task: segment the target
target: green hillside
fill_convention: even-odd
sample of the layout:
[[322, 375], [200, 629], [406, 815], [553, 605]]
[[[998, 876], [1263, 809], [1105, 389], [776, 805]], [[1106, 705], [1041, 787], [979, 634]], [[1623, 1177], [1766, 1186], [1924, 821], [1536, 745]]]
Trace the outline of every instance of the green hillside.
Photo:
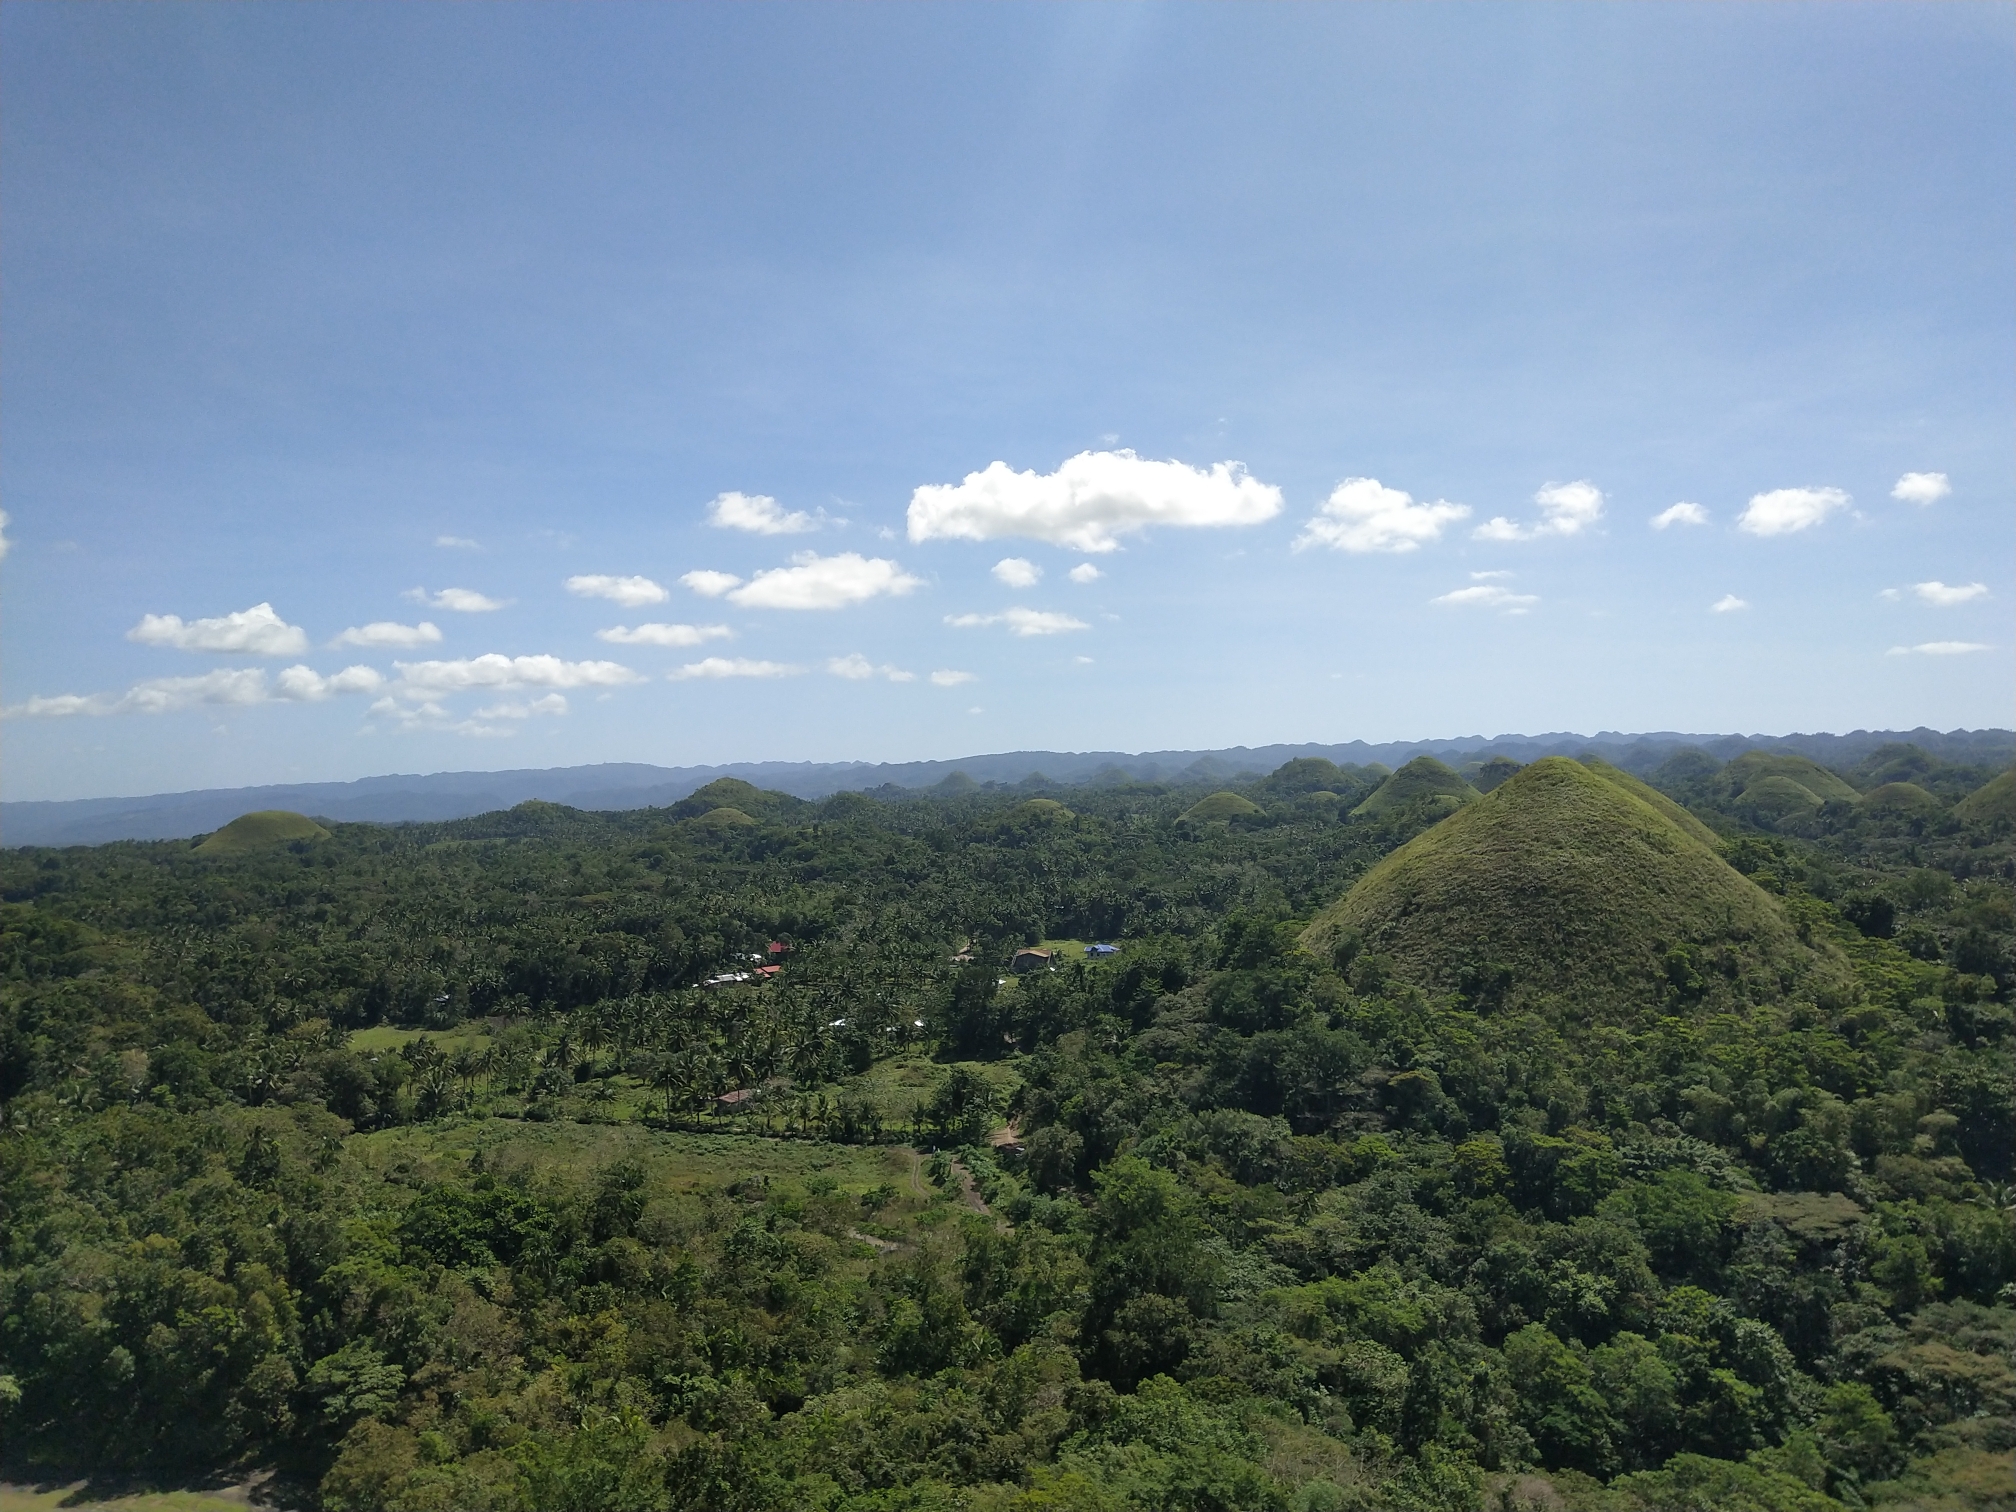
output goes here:
[[1449, 799], [1451, 808], [1476, 801], [1479, 794], [1453, 770], [1435, 758], [1424, 755], [1415, 758], [1387, 777], [1374, 792], [1353, 810], [1354, 816], [1373, 817], [1393, 812], [1424, 800]]
[[1872, 812], [1892, 812], [1910, 814], [1924, 814], [1937, 813], [1944, 806], [1936, 796], [1913, 783], [1906, 781], [1890, 781], [1869, 791], [1862, 796], [1861, 805], [1864, 810]]
[[1776, 901], [1729, 865], [1689, 827], [1634, 792], [1635, 781], [1558, 758], [1544, 758], [1394, 852], [1308, 927], [1302, 945], [1322, 958], [1351, 937], [1390, 961], [1400, 977], [1439, 990], [1466, 989], [1489, 977], [1514, 1001], [1553, 996], [1614, 1010], [1663, 1006], [1677, 999], [1727, 1007], [1776, 995], [1781, 978], [1832, 968], [1799, 942]]
[[1185, 820], [1195, 823], [1214, 822], [1256, 816], [1263, 812], [1260, 807], [1244, 797], [1229, 791], [1219, 791], [1208, 796], [1187, 810], [1181, 817]]
[[1587, 758], [1582, 763], [1587, 769], [1641, 802], [1648, 804], [1693, 838], [1705, 845], [1712, 847], [1719, 845], [1719, 836], [1696, 816], [1664, 794], [1634, 776], [1594, 758]]
[[722, 830], [755, 827], [759, 822], [741, 808], [724, 805], [710, 810], [687, 821], [697, 829]]
[[1736, 797], [1737, 811], [1747, 816], [1768, 821], [1805, 813], [1820, 807], [1824, 800], [1805, 785], [1787, 776], [1772, 773], [1749, 782]]
[[1026, 800], [1011, 811], [1011, 816], [1020, 820], [1050, 823], [1067, 821], [1074, 817], [1071, 808], [1056, 800], [1044, 798]]
[[2016, 820], [2016, 768], [2004, 772], [1960, 801], [1953, 810], [1955, 815], [1968, 821]]
[[271, 810], [253, 812], [241, 816], [216, 831], [194, 848], [199, 852], [209, 854], [233, 854], [270, 848], [296, 841], [328, 839], [330, 832], [312, 819], [293, 811]]
[[[1746, 798], [1762, 784], [1777, 778], [1795, 784], [1809, 792], [1817, 804], [1831, 799], [1852, 802], [1858, 797], [1855, 788], [1841, 777], [1807, 757], [1793, 753], [1752, 750], [1737, 757], [1721, 770], [1720, 777], [1739, 798]], [[1782, 788], [1774, 782], [1770, 791], [1782, 792]]]

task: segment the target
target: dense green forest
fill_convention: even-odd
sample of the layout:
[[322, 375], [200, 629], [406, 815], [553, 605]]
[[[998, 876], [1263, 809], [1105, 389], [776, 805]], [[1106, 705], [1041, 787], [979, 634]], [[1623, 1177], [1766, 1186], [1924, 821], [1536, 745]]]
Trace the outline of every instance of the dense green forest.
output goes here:
[[253, 815], [203, 840], [0, 852], [0, 1477], [187, 1483], [254, 1475], [277, 1504], [342, 1509], [1271, 1509], [2016, 1510], [2016, 777], [1893, 745], [1838, 773], [1786, 752], [1682, 753], [1635, 778], [1591, 760], [1350, 769], [1305, 759], [1230, 789], [947, 785], [805, 802], [724, 779], [672, 808], [596, 814], [538, 803], [455, 823], [385, 827]]

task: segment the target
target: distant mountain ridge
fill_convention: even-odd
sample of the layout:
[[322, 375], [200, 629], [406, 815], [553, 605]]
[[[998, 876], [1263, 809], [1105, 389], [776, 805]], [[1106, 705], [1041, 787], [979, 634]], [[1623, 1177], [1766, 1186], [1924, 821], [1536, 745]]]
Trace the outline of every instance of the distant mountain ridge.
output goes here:
[[924, 789], [961, 772], [977, 783], [1022, 783], [1037, 777], [1063, 787], [1111, 780], [1220, 784], [1243, 774], [1261, 775], [1297, 757], [1319, 757], [1342, 764], [1398, 766], [1422, 754], [1452, 763], [1496, 753], [1527, 763], [1544, 756], [1593, 754], [1627, 771], [1645, 772], [1681, 748], [1696, 747], [1724, 761], [1752, 748], [1796, 752], [1828, 766], [1851, 765], [1882, 745], [1908, 741], [1945, 760], [1975, 764], [2016, 760], [2016, 730], [1937, 731], [1922, 729], [1772, 736], [1667, 732], [1474, 736], [1399, 742], [1310, 743], [1134, 753], [1022, 751], [903, 763], [763, 762], [681, 767], [618, 763], [544, 769], [378, 776], [347, 782], [286, 784], [125, 797], [0, 803], [0, 846], [56, 846], [189, 837], [215, 830], [247, 811], [284, 809], [338, 822], [419, 822], [460, 818], [536, 799], [587, 809], [616, 810], [669, 805], [719, 777], [734, 777], [811, 800], [845, 790]]

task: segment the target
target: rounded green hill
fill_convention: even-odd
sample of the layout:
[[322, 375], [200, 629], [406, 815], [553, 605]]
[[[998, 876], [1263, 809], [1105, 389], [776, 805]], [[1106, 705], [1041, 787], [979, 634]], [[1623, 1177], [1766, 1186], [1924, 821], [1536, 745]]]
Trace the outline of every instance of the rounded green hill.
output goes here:
[[1908, 781], [1891, 781], [1883, 784], [1864, 794], [1860, 801], [1861, 807], [1867, 812], [1914, 814], [1929, 814], [1938, 812], [1943, 806], [1936, 796], [1922, 787]]
[[1426, 800], [1448, 800], [1446, 807], [1451, 808], [1477, 801], [1479, 794], [1453, 770], [1432, 756], [1422, 755], [1411, 760], [1385, 779], [1376, 790], [1352, 811], [1354, 817], [1378, 816]]
[[1073, 811], [1059, 801], [1046, 798], [1034, 798], [1017, 805], [1011, 812], [1010, 817], [1023, 822], [1055, 823], [1068, 821], [1074, 817]]
[[1966, 821], [2016, 820], [2016, 768], [2002, 773], [1961, 800], [1952, 810], [1956, 816]]
[[687, 821], [693, 827], [705, 830], [726, 830], [758, 826], [759, 821], [741, 809], [730, 805], [723, 805], [712, 809]]
[[1773, 774], [1762, 777], [1749, 783], [1738, 796], [1737, 803], [1741, 809], [1767, 819], [1777, 819], [1819, 808], [1824, 800], [1805, 785], [1786, 776]]
[[330, 832], [312, 819], [292, 811], [273, 810], [251, 812], [237, 818], [213, 833], [194, 848], [200, 853], [211, 854], [240, 853], [276, 847], [297, 841], [310, 841], [330, 838]]
[[1196, 823], [1217, 822], [1260, 815], [1263, 811], [1260, 807], [1244, 797], [1229, 791], [1219, 791], [1208, 796], [1193, 806], [1182, 815], [1182, 819]]
[[[1752, 749], [1733, 759], [1718, 775], [1741, 800], [1751, 800], [1754, 792], [1760, 801], [1781, 802], [1786, 794], [1778, 779], [1805, 789], [1812, 797], [1814, 806], [1829, 799], [1853, 803], [1859, 795], [1846, 780], [1807, 757], [1794, 753]], [[1766, 792], [1782, 795], [1777, 799], [1765, 799]], [[1772, 784], [1769, 789], [1761, 788], [1766, 783]]]
[[1457, 811], [1386, 858], [1307, 928], [1303, 947], [1324, 956], [1351, 937], [1390, 961], [1395, 976], [1432, 990], [1491, 990], [1505, 1001], [1555, 1000], [1612, 1014], [1682, 1003], [1727, 1008], [1780, 995], [1787, 980], [1818, 972], [1836, 976], [1839, 964], [1801, 944], [1774, 899], [1728, 865], [1698, 832], [1641, 795], [1642, 784], [1610, 769], [1548, 756], [1523, 769], [1480, 800]]
[[683, 803], [704, 809], [715, 809], [731, 806], [744, 809], [760, 806], [765, 796], [762, 790], [743, 780], [725, 776], [696, 789]]

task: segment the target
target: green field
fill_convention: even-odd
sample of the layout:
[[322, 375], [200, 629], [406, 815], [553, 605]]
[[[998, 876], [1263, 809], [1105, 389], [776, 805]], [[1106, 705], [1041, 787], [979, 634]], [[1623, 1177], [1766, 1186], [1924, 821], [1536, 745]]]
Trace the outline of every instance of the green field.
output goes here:
[[539, 1180], [575, 1184], [620, 1161], [635, 1161], [647, 1172], [647, 1190], [657, 1195], [695, 1194], [749, 1182], [805, 1191], [808, 1181], [854, 1196], [888, 1184], [906, 1184], [917, 1160], [908, 1146], [847, 1146], [817, 1140], [773, 1138], [742, 1132], [700, 1133], [648, 1129], [637, 1125], [596, 1125], [566, 1122], [531, 1124], [505, 1119], [468, 1119], [388, 1129], [350, 1140], [345, 1154], [374, 1176], [409, 1181], [445, 1180], [466, 1171], [480, 1155], [482, 1169], [525, 1174]]
[[0, 1512], [125, 1512], [242, 1512], [253, 1503], [239, 1491], [188, 1490], [113, 1492], [95, 1490], [91, 1482], [78, 1481], [57, 1485], [0, 1485]]
[[480, 1051], [493, 1044], [493, 1036], [470, 1023], [439, 1031], [410, 1029], [380, 1025], [354, 1031], [347, 1039], [348, 1048], [354, 1052], [369, 1054], [394, 1052], [425, 1037], [443, 1053], [450, 1055], [463, 1051]]

